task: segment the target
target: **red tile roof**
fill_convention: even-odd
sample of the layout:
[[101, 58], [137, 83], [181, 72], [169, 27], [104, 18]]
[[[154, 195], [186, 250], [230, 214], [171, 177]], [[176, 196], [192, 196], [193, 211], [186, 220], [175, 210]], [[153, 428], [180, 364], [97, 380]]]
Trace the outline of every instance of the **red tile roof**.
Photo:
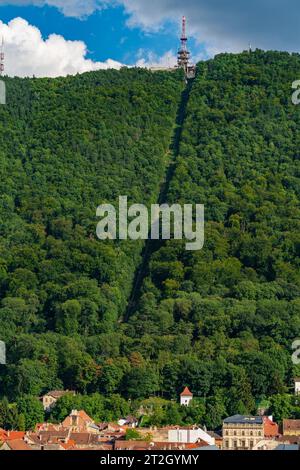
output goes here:
[[274, 437], [278, 435], [279, 433], [279, 429], [278, 425], [267, 417], [264, 417], [264, 436], [267, 437]]
[[181, 396], [193, 396], [193, 393], [188, 389], [190, 388], [186, 387], [185, 388], [181, 394]]
[[23, 440], [19, 439], [14, 439], [16, 440], [11, 440], [6, 442], [6, 446], [7, 444], [11, 450], [16, 451], [21, 451], [26, 450], [24, 451], [32, 450], [29, 445], [26, 444]]
[[61, 442], [60, 445], [66, 450], [68, 450], [76, 448], [76, 444], [75, 441], [74, 441], [70, 439], [67, 443]]
[[93, 422], [92, 418], [89, 416], [88, 415], [84, 410], [80, 410], [78, 413], [78, 417], [79, 416], [84, 420], [88, 422]]
[[284, 419], [283, 422], [283, 432], [288, 431], [300, 431], [300, 419], [296, 420]]
[[12, 440], [23, 439], [25, 435], [25, 432], [19, 431], [12, 431], [8, 432], [8, 440]]
[[1, 442], [5, 442], [13, 440], [21, 440], [24, 438], [25, 434], [25, 432], [17, 431], [7, 431], [0, 429], [0, 440]]

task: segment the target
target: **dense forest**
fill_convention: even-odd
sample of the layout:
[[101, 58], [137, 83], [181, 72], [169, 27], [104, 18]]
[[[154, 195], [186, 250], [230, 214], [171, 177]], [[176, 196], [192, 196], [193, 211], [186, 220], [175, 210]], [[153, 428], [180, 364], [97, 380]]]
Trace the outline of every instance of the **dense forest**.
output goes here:
[[48, 388], [67, 386], [84, 391], [98, 374], [98, 348], [108, 340], [108, 344], [114, 344], [115, 340], [107, 335], [116, 332], [117, 325], [125, 310], [136, 268], [140, 262], [142, 245], [136, 242], [100, 242], [96, 236], [96, 208], [107, 201], [115, 205], [120, 195], [127, 195], [130, 200], [149, 204], [156, 200], [170, 155], [169, 148], [183, 85], [180, 74], [153, 74], [145, 70], [123, 70], [90, 73], [79, 76], [59, 79], [6, 79], [8, 105], [0, 108], [0, 130], [1, 200], [0, 231], [1, 235], [0, 278], [1, 297], [0, 320], [1, 340], [7, 343], [8, 367], [1, 370], [1, 392], [12, 398], [24, 393], [38, 395]]
[[[189, 89], [189, 96], [182, 94], [184, 86], [181, 73], [152, 73], [139, 69], [97, 72], [61, 79], [7, 79], [8, 106], [0, 108], [1, 169], [0, 260], [0, 339], [7, 343], [8, 366], [0, 366], [0, 392], [3, 398], [0, 426], [8, 422], [11, 427], [23, 420], [27, 428], [42, 412], [34, 398], [53, 388], [75, 389], [80, 395], [63, 397], [50, 419], [61, 419], [74, 407], [83, 407], [98, 420], [113, 419], [130, 411], [152, 410], [144, 424], [177, 424], [181, 422], [196, 422], [217, 429], [225, 415], [256, 412], [258, 404], [264, 402], [280, 421], [283, 409], [288, 417], [300, 417], [300, 407], [289, 397], [293, 375], [300, 372], [292, 363], [292, 342], [300, 336], [300, 182], [300, 107], [291, 103], [292, 82], [300, 76], [300, 54], [256, 51], [252, 53], [218, 55], [215, 59], [198, 64], [197, 75]], [[135, 242], [100, 242], [96, 237], [96, 207], [103, 202], [115, 203], [119, 195], [127, 195], [131, 201], [149, 204], [157, 200], [170, 160], [175, 157], [175, 167], [167, 187], [166, 202], [205, 204], [205, 245], [202, 251], [185, 251], [185, 243], [173, 240], [154, 245], [144, 270], [142, 286], [130, 317], [124, 317], [137, 269], [141, 263], [143, 244]], [[184, 385], [189, 386], [197, 398], [187, 410], [174, 403]], [[176, 156], [172, 144], [183, 95], [187, 100]]]

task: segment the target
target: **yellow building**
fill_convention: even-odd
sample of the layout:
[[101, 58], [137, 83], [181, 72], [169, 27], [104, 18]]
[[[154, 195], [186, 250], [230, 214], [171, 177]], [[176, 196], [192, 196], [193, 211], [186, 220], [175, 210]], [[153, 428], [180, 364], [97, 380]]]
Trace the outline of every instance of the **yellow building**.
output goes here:
[[264, 422], [263, 417], [259, 416], [256, 417], [239, 415], [235, 415], [224, 420], [223, 425], [223, 450], [250, 450], [264, 438]]
[[283, 422], [283, 435], [286, 436], [300, 436], [300, 419], [296, 420], [284, 419]]

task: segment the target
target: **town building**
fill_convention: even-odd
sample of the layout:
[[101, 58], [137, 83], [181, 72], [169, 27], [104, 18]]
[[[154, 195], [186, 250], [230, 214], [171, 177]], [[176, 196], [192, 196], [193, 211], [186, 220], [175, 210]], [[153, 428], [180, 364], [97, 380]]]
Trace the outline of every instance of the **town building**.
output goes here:
[[223, 444], [223, 440], [222, 436], [221, 436], [213, 431], [207, 431], [207, 435], [208, 434], [213, 438], [215, 439], [215, 445], [220, 449], [222, 449]]
[[300, 395], [300, 377], [295, 377], [294, 380], [294, 392], [296, 396]]
[[273, 421], [273, 417], [271, 416], [265, 416], [263, 417], [264, 423], [264, 437], [267, 438], [278, 438], [280, 434], [278, 424]]
[[180, 404], [183, 406], [189, 406], [189, 405], [193, 398], [193, 394], [189, 389], [188, 387], [185, 387], [183, 391], [180, 395]]
[[226, 418], [223, 423], [223, 450], [252, 450], [263, 438], [267, 437], [275, 439], [275, 437], [279, 434], [278, 425], [272, 421], [271, 417], [259, 416], [254, 416], [234, 415], [234, 416]]
[[55, 405], [58, 399], [62, 397], [67, 394], [70, 394], [75, 395], [75, 392], [66, 390], [67, 391], [61, 390], [52, 390], [54, 391], [50, 391], [42, 397], [42, 401], [44, 409], [46, 412], [50, 412]]
[[88, 416], [86, 412], [82, 410], [81, 411], [73, 410], [70, 414], [62, 423], [62, 427], [69, 429], [73, 432], [85, 432], [96, 433], [99, 431], [98, 427], [92, 419], [92, 418]]
[[133, 416], [132, 417], [131, 415], [126, 418], [123, 418], [118, 421], [118, 425], [123, 426], [127, 426], [130, 428], [135, 428], [138, 426], [139, 420]]
[[283, 435], [284, 436], [300, 436], [300, 419], [293, 420], [289, 419], [285, 419], [284, 418], [282, 427]]
[[14, 440], [9, 440], [5, 442], [4, 443], [1, 447], [0, 450], [3, 451], [28, 451], [32, 450], [30, 446], [25, 443], [24, 440], [18, 439]]
[[279, 444], [277, 440], [271, 439], [263, 439], [257, 443], [252, 449], [254, 451], [270, 451], [275, 450], [278, 446]]
[[199, 427], [195, 426], [188, 427], [178, 427], [171, 429], [169, 429], [168, 434], [168, 442], [187, 443], [195, 443], [203, 441], [209, 445], [215, 445], [215, 438]]

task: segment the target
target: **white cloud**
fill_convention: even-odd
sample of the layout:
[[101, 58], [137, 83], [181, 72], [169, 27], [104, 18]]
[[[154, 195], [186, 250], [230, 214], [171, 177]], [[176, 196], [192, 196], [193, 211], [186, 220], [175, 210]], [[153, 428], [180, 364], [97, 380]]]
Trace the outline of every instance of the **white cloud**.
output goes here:
[[0, 0], [0, 5], [9, 5], [26, 6], [31, 5], [39, 7], [42, 7], [46, 5], [56, 7], [62, 12], [65, 16], [76, 17], [80, 18], [91, 14], [95, 11], [101, 9], [105, 7], [107, 3], [113, 3], [109, 0]]
[[199, 43], [205, 43], [209, 55], [225, 50], [235, 52], [247, 48], [249, 41], [255, 47], [266, 49], [274, 49], [294, 51], [299, 50], [300, 35], [299, 31], [300, 13], [299, 0], [184, 0], [118, 0], [126, 9], [130, 16], [129, 25], [141, 27], [145, 30], [156, 30], [168, 20], [179, 21], [182, 14], [188, 17], [189, 34], [195, 38]]
[[110, 59], [104, 62], [95, 62], [86, 58], [87, 48], [84, 42], [80, 41], [69, 41], [60, 35], [52, 34], [45, 41], [40, 31], [37, 27], [31, 25], [25, 20], [21, 18], [15, 18], [7, 24], [0, 21], [0, 37], [3, 36], [5, 43], [5, 73], [10, 76], [18, 76], [22, 77], [26, 76], [49, 77], [63, 76], [95, 70], [113, 68], [119, 69], [123, 64]]
[[173, 51], [170, 50], [160, 57], [152, 51], [147, 51], [143, 49], [138, 50], [136, 66], [145, 68], [152, 67], [174, 67], [177, 62], [177, 58]]
[[300, 20], [300, 13], [299, 0], [169, 0], [0, 0], [0, 5], [31, 5], [42, 6], [47, 5], [57, 7], [64, 15], [83, 18], [98, 10], [111, 6], [119, 5], [123, 6], [129, 16], [128, 25], [141, 27], [144, 31], [157, 30], [169, 20], [179, 23], [180, 18], [183, 14], [188, 17], [189, 27], [189, 35], [194, 37], [199, 43], [206, 44], [206, 55], [212, 55], [217, 52], [226, 51], [236, 52], [246, 48], [250, 41], [254, 47], [267, 49], [292, 50], [297, 51], [300, 40], [299, 24]]

